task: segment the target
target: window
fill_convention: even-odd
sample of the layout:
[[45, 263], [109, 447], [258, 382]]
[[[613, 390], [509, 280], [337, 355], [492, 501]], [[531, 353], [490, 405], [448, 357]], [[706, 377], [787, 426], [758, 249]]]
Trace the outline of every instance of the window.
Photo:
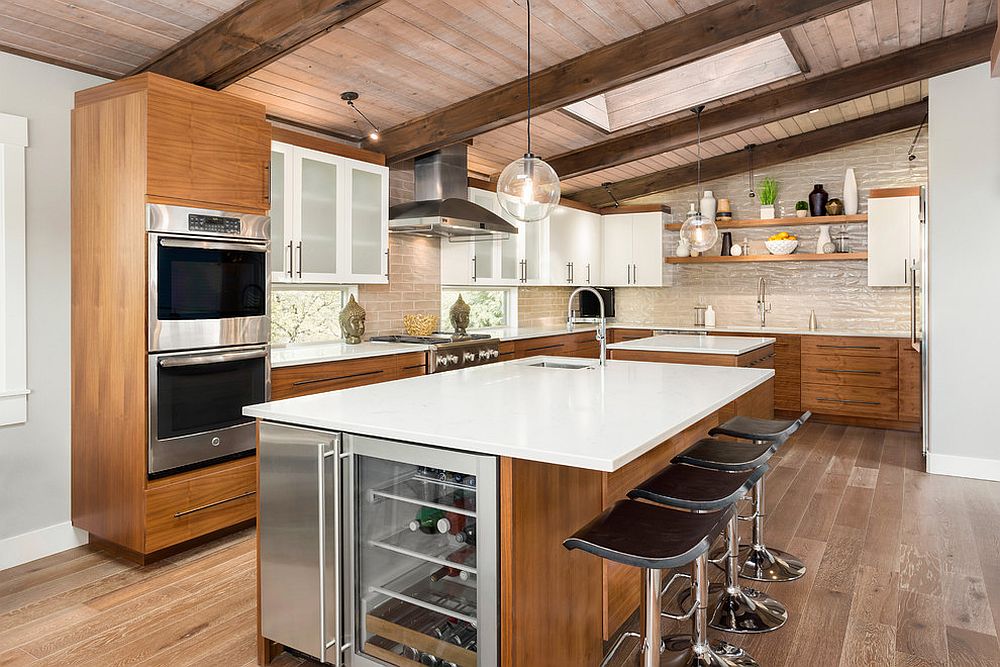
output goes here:
[[26, 422], [27, 391], [26, 385], [25, 244], [25, 149], [27, 145], [27, 118], [0, 113], [0, 426]]
[[516, 289], [490, 289], [449, 288], [442, 289], [441, 308], [441, 330], [448, 332], [452, 331], [449, 315], [450, 310], [460, 294], [471, 308], [469, 329], [512, 326], [516, 324]]
[[319, 286], [313, 287], [298, 285], [288, 288], [273, 285], [272, 289], [271, 304], [271, 343], [275, 345], [315, 342], [327, 342], [341, 339], [342, 335], [338, 316], [352, 294], [357, 298], [357, 288], [353, 286]]

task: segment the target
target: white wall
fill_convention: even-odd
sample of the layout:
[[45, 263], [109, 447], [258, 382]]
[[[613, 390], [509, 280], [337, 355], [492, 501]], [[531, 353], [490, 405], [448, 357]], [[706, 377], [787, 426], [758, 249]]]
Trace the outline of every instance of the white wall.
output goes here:
[[1000, 480], [1000, 438], [990, 424], [1000, 410], [1000, 351], [996, 346], [1000, 325], [1000, 254], [1000, 79], [991, 79], [988, 63], [930, 79], [929, 155], [928, 286], [927, 338], [930, 395], [928, 472]]
[[0, 427], [0, 569], [81, 544], [85, 534], [70, 527], [70, 116], [74, 91], [104, 83], [103, 79], [0, 52], [0, 112], [28, 117], [28, 147], [26, 152], [27, 380], [29, 390], [27, 422], [23, 425]]

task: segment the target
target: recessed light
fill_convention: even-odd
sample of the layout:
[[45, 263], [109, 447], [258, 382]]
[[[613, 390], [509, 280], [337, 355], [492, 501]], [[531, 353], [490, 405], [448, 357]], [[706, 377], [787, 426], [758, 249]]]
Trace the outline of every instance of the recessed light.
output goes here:
[[811, 114], [814, 114], [819, 112], [821, 110], [819, 109], [814, 109], [808, 112]]

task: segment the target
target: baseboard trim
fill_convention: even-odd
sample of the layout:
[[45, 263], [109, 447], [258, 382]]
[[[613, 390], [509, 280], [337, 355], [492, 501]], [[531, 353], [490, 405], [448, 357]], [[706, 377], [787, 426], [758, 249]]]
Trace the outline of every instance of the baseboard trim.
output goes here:
[[87, 544], [88, 540], [87, 532], [75, 528], [69, 521], [0, 540], [0, 571], [70, 549]]
[[928, 473], [942, 475], [993, 481], [1000, 481], [1000, 460], [976, 458], [942, 454], [928, 453], [926, 457], [926, 469]]

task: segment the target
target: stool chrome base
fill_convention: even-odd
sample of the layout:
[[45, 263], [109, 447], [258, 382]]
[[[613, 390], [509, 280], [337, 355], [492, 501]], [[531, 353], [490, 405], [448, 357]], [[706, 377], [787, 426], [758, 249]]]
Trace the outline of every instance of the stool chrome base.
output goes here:
[[661, 658], [661, 667], [759, 667], [758, 663], [742, 649], [721, 641], [696, 645], [690, 635], [676, 635], [664, 638], [665, 644], [665, 651]]
[[786, 582], [798, 579], [805, 574], [806, 566], [799, 560], [786, 552], [761, 545], [740, 546], [740, 555], [743, 562], [739, 576], [746, 579], [765, 582]]
[[788, 619], [788, 613], [784, 605], [764, 593], [748, 587], [737, 586], [732, 588], [721, 585], [714, 585], [709, 588], [710, 608], [714, 610], [708, 624], [711, 628], [725, 632], [745, 634], [771, 632], [781, 627]]

